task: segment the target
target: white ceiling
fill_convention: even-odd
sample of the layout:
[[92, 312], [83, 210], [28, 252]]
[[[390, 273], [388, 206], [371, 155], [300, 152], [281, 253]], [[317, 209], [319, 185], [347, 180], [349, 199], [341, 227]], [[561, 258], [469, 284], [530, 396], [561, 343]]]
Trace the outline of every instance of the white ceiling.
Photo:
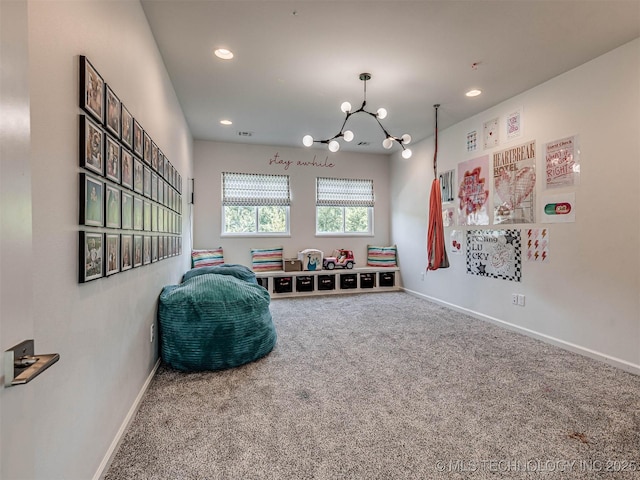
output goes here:
[[[383, 105], [390, 114], [382, 123], [391, 135], [411, 134], [415, 142], [434, 134], [434, 104], [439, 104], [439, 127], [443, 129], [640, 36], [640, 0], [498, 0], [347, 1], [301, 0], [294, 1], [142, 0], [142, 5], [195, 139], [283, 146], [302, 146], [301, 139], [307, 133], [320, 140], [337, 134], [345, 118], [339, 105], [347, 99], [356, 109], [363, 101], [363, 84], [358, 74], [370, 71], [372, 78], [367, 84], [367, 110], [374, 111]], [[372, 116], [354, 115], [347, 126], [355, 132], [355, 140], [349, 144], [342, 143], [342, 150], [386, 154], [381, 145], [384, 135]], [[233, 50], [236, 58], [225, 62], [213, 56], [212, 50], [221, 47]], [[464, 93], [473, 87], [483, 90], [481, 97], [467, 98]], [[222, 126], [219, 120], [231, 119], [234, 125]], [[253, 136], [239, 136], [239, 132], [251, 132]], [[364, 140], [369, 146], [356, 145]]]

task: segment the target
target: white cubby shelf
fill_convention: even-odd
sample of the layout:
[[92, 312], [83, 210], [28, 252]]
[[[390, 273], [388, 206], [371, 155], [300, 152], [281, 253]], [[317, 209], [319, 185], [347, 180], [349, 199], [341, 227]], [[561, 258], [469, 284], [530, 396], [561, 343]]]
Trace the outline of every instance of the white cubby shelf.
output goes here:
[[400, 290], [399, 281], [400, 268], [396, 267], [363, 267], [350, 269], [337, 268], [332, 270], [306, 271], [280, 271], [260, 272], [255, 274], [259, 283], [269, 291], [271, 298], [283, 298], [321, 295], [367, 293]]

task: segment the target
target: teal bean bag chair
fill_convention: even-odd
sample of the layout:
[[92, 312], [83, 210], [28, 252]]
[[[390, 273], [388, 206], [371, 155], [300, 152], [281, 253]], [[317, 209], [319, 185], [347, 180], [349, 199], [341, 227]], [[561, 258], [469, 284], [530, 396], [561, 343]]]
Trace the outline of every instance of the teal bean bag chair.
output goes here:
[[270, 297], [266, 289], [258, 285], [253, 272], [243, 265], [229, 265], [225, 266], [196, 268], [186, 273], [181, 284], [164, 287], [160, 295], [158, 312], [160, 345], [162, 361], [177, 370], [186, 371], [219, 370], [239, 366], [263, 357], [273, 349], [277, 335], [269, 309]]

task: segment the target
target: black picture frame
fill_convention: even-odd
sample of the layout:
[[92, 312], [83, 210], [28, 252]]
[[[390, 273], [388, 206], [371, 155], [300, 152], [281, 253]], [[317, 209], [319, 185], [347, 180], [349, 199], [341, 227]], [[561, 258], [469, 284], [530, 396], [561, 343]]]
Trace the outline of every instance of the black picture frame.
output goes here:
[[164, 158], [164, 163], [163, 174], [163, 178], [168, 182], [169, 169], [170, 163], [167, 157], [165, 155]]
[[128, 150], [122, 147], [121, 152], [121, 185], [131, 190], [135, 189], [134, 188], [134, 155]]
[[164, 187], [165, 183], [163, 179], [159, 177], [158, 182], [157, 202], [163, 205], [164, 199], [164, 191], [165, 191]]
[[144, 135], [144, 131], [139, 122], [134, 118], [133, 131], [133, 151], [135, 155], [142, 159], [144, 151], [143, 139]]
[[114, 233], [106, 233], [104, 242], [106, 254], [105, 257], [105, 276], [110, 276], [120, 272], [120, 234]]
[[112, 228], [119, 229], [121, 226], [121, 189], [106, 183], [105, 186], [105, 226], [108, 228]]
[[121, 147], [118, 141], [109, 135], [106, 135], [105, 146], [105, 152], [104, 156], [105, 160], [105, 177], [119, 184], [121, 180]]
[[79, 166], [100, 175], [104, 175], [104, 139], [105, 135], [103, 129], [88, 116], [81, 114], [79, 117]]
[[121, 105], [121, 141], [123, 145], [133, 151], [134, 147], [134, 123], [132, 115], [122, 102]]
[[109, 84], [105, 84], [105, 126], [106, 130], [119, 139], [121, 135], [121, 109], [122, 105], [120, 100]]
[[143, 174], [143, 195], [148, 198], [151, 198], [151, 169], [147, 166], [145, 164]]
[[122, 206], [121, 221], [121, 228], [124, 230], [133, 230], [133, 212], [134, 198], [133, 194], [123, 191], [122, 192], [122, 197], [121, 202]]
[[158, 236], [158, 260], [163, 260], [165, 257], [165, 245], [164, 236], [160, 236], [159, 238]]
[[81, 55], [79, 58], [79, 106], [101, 124], [104, 124], [104, 101], [105, 83], [103, 78], [88, 59], [86, 56]]
[[89, 226], [102, 227], [104, 224], [104, 182], [100, 179], [84, 173], [79, 173], [79, 224]]
[[143, 200], [143, 230], [147, 232], [151, 232], [152, 228], [152, 220], [151, 216], [152, 206], [151, 202], [147, 200]]
[[151, 262], [154, 263], [158, 261], [158, 237], [153, 235], [152, 240], [152, 253]]
[[151, 139], [149, 135], [146, 131], [144, 131], [143, 138], [144, 147], [143, 150], [143, 159], [146, 164], [150, 166], [151, 164], [151, 153], [152, 155], [151, 146]]
[[152, 251], [152, 237], [147, 235], [146, 234], [143, 238], [143, 265], [147, 265], [151, 263]]
[[121, 257], [120, 270], [125, 271], [133, 268], [132, 258], [133, 252], [133, 234], [121, 234]]
[[151, 178], [151, 198], [153, 201], [157, 201], [158, 197], [158, 177], [157, 173], [153, 172], [152, 171]]
[[139, 267], [143, 265], [143, 235], [134, 235], [133, 240], [133, 268]]
[[151, 141], [151, 166], [154, 171], [158, 171], [158, 148], [155, 142]]
[[79, 231], [79, 263], [79, 283], [84, 283], [103, 277], [103, 234], [98, 232]]
[[143, 200], [141, 197], [135, 196], [133, 200], [133, 230], [143, 231]]
[[158, 151], [158, 173], [161, 178], [165, 177], [164, 176], [164, 158], [165, 158], [163, 153], [159, 148]]
[[154, 232], [158, 232], [158, 210], [159, 208], [157, 204], [153, 204], [152, 207], [152, 231]]
[[142, 194], [144, 185], [144, 167], [142, 162], [139, 158], [134, 158], [134, 188], [133, 188], [136, 193]]

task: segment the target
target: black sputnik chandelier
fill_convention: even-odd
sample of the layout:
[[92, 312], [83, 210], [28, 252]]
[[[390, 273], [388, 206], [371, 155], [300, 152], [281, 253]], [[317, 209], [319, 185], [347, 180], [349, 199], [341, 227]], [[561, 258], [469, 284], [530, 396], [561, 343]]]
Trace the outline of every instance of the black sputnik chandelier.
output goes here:
[[351, 116], [360, 113], [364, 113], [374, 117], [384, 133], [385, 137], [382, 144], [385, 149], [390, 149], [396, 141], [401, 146], [403, 158], [408, 159], [412, 154], [411, 150], [405, 147], [411, 142], [411, 135], [405, 134], [400, 137], [396, 137], [388, 133], [379, 120], [386, 118], [387, 114], [387, 110], [381, 107], [375, 113], [365, 110], [366, 102], [366, 82], [372, 78], [371, 73], [361, 73], [358, 78], [364, 82], [364, 98], [362, 104], [358, 110], [352, 110], [351, 104], [346, 101], [342, 103], [341, 108], [342, 112], [346, 114], [345, 118], [339, 133], [330, 138], [323, 140], [316, 140], [310, 135], [303, 136], [303, 145], [310, 147], [315, 143], [322, 143], [328, 145], [328, 149], [332, 152], [337, 152], [340, 147], [339, 138], [343, 138], [347, 142], [354, 140], [354, 133], [350, 130], [345, 130], [346, 125]]

